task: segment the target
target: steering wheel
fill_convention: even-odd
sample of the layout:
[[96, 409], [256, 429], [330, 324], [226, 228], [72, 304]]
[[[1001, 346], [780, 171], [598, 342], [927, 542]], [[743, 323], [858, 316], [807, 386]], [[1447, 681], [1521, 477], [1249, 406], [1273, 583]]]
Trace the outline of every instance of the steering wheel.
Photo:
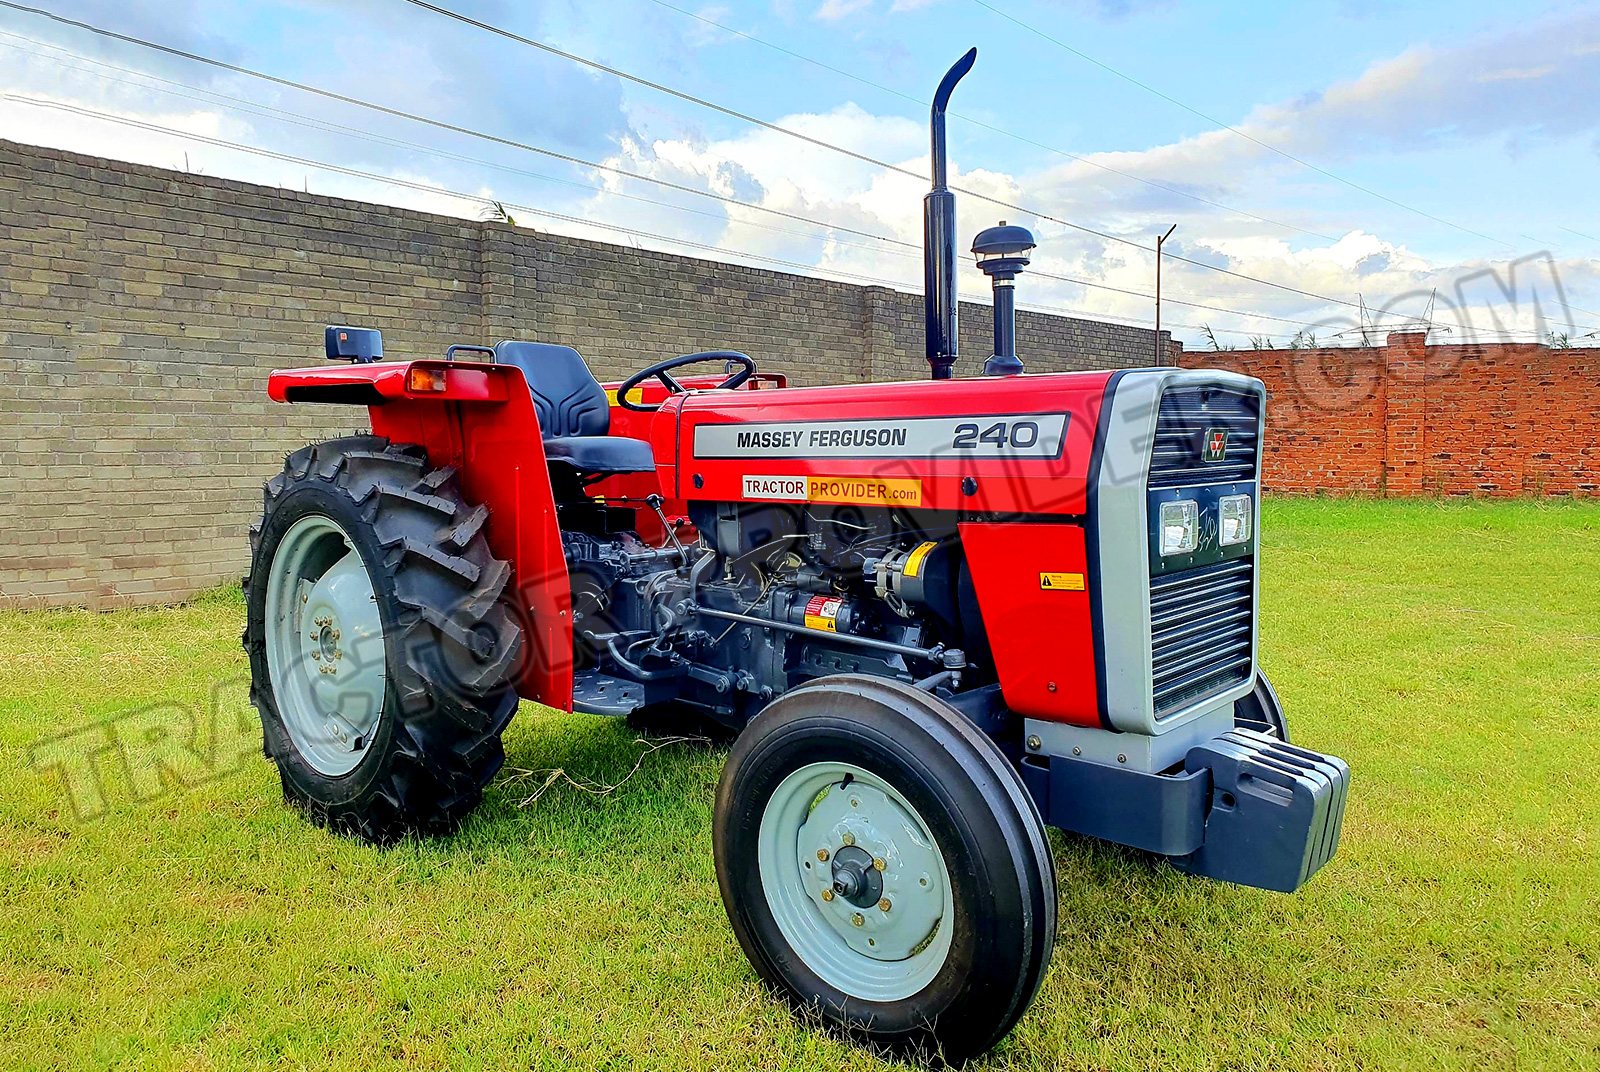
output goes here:
[[617, 387], [617, 401], [622, 408], [639, 412], [655, 412], [661, 408], [660, 404], [650, 405], [632, 402], [628, 397], [629, 392], [650, 377], [655, 376], [671, 394], [685, 394], [686, 388], [669, 374], [671, 370], [690, 364], [711, 361], [722, 361], [741, 364], [742, 369], [716, 385], [715, 389], [733, 389], [745, 383], [756, 371], [755, 362], [747, 355], [734, 351], [705, 351], [660, 361], [632, 375]]

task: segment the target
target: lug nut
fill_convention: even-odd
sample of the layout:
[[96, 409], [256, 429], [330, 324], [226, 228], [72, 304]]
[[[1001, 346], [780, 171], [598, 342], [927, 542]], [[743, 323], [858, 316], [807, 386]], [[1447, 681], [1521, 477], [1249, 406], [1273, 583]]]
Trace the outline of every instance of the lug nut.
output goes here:
[[842, 835], [842, 843], [846, 846], [854, 846], [856, 842], [853, 834], [847, 831]]
[[886, 868], [886, 860], [881, 857], [875, 857], [873, 861], [873, 865], [876, 870], [880, 872], [884, 871]]
[[890, 911], [891, 905], [889, 898], [885, 897], [879, 900], [877, 906], [879, 910], [886, 913]]
[[825, 887], [822, 892], [822, 899], [826, 902], [831, 902], [834, 898], [835, 894], [831, 887]]
[[851, 921], [853, 925], [859, 927], [864, 925], [864, 917], [860, 912], [852, 914]]
[[817, 849], [816, 855], [819, 862], [827, 862], [830, 857], [829, 850], [826, 848]]

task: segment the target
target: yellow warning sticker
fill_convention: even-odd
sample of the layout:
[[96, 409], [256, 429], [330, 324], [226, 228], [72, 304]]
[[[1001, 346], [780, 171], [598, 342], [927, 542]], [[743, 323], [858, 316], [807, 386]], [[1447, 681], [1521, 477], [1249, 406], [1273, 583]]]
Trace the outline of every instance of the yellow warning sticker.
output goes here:
[[921, 506], [921, 479], [861, 477], [826, 477], [812, 476], [807, 478], [807, 498], [813, 502], [826, 502], [909, 507]]
[[807, 628], [824, 630], [830, 632], [837, 632], [837, 616], [842, 605], [842, 599], [835, 597], [827, 597], [818, 595], [811, 598], [806, 606], [804, 616], [804, 624]]
[[[634, 387], [628, 392], [627, 400], [635, 404], [642, 404], [643, 396], [642, 387]], [[608, 404], [616, 407], [619, 403], [617, 390], [607, 388], [606, 393], [608, 400]]]
[[1085, 576], [1081, 573], [1041, 572], [1039, 585], [1042, 590], [1052, 590], [1081, 591], [1085, 590]]
[[907, 558], [903, 570], [903, 575], [907, 577], [917, 577], [927, 556], [937, 547], [937, 543], [929, 541], [918, 545]]

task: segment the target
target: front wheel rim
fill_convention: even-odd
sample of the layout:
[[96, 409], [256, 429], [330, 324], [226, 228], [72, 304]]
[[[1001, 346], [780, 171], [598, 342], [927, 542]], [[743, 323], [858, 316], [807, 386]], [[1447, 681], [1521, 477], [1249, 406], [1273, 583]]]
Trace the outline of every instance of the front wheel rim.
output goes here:
[[758, 865], [763, 890], [775, 923], [794, 952], [824, 982], [854, 999], [879, 1002], [902, 1000], [921, 991], [934, 980], [948, 959], [954, 927], [953, 891], [944, 857], [922, 817], [900, 792], [882, 778], [850, 763], [825, 762], [806, 765], [787, 775], [769, 797], [762, 815], [758, 844]]
[[278, 543], [268, 572], [266, 602], [267, 664], [277, 710], [292, 744], [311, 769], [327, 777], [340, 777], [354, 770], [371, 749], [387, 693], [387, 665], [383, 629], [373, 582], [349, 534], [330, 518], [311, 514], [294, 523]]

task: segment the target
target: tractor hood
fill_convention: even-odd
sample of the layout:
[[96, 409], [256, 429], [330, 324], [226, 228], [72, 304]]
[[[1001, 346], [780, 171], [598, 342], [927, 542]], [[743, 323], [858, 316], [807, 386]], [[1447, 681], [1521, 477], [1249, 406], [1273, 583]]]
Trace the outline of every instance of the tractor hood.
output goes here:
[[654, 438], [658, 471], [669, 493], [685, 499], [849, 502], [925, 509], [1080, 515], [1086, 511], [1086, 484], [1109, 373], [1101, 371], [976, 380], [915, 381], [746, 392], [705, 392], [674, 399], [657, 418]]

